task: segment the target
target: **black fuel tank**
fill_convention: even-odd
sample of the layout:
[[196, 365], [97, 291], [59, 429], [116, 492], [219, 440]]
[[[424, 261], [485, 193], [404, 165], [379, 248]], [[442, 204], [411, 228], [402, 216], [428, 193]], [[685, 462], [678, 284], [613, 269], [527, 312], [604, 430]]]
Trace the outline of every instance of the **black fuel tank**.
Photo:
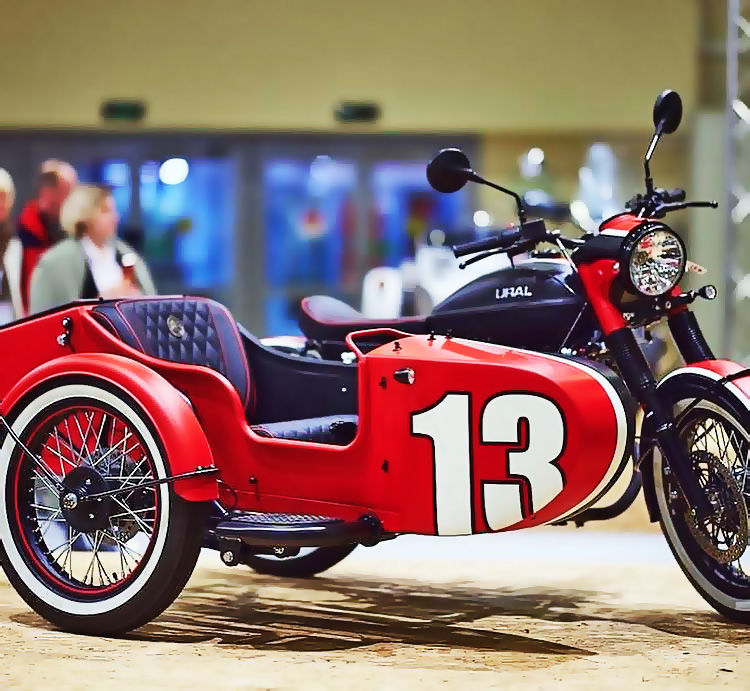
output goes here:
[[445, 333], [449, 330], [457, 337], [490, 341], [505, 345], [543, 351], [557, 351], [562, 345], [571, 346], [583, 345], [589, 341], [594, 329], [592, 313], [587, 306], [579, 277], [566, 261], [554, 259], [529, 259], [479, 278], [466, 285], [435, 307], [427, 321], [429, 327], [439, 333]]

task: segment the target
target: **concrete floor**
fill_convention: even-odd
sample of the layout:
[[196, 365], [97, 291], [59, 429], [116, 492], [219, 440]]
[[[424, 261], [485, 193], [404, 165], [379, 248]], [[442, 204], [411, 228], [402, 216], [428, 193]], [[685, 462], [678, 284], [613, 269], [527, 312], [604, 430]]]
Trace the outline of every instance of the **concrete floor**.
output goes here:
[[403, 538], [369, 549], [361, 548], [325, 576], [304, 582], [256, 576], [243, 567], [228, 569], [211, 553], [204, 554], [184, 595], [158, 620], [121, 640], [78, 637], [52, 630], [20, 601], [4, 579], [0, 581], [0, 689], [160, 688], [368, 689], [457, 688], [629, 688], [641, 686], [682, 689], [707, 685], [743, 689], [750, 687], [750, 629], [724, 621], [700, 600], [679, 570], [660, 534], [602, 533], [586, 530], [553, 529], [467, 538]]

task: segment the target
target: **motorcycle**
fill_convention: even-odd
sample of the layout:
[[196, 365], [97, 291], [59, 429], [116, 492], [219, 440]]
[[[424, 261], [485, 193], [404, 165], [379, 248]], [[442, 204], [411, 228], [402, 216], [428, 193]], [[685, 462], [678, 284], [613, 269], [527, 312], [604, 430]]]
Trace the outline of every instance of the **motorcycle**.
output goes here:
[[[743, 562], [748, 536], [746, 481], [750, 440], [750, 369], [713, 357], [688, 306], [699, 295], [713, 297], [711, 289], [684, 292], [678, 287], [687, 263], [683, 242], [660, 219], [668, 212], [697, 203], [670, 200], [653, 188], [647, 165], [661, 136], [676, 130], [682, 112], [679, 97], [669, 91], [656, 102], [654, 135], [646, 157], [646, 193], [634, 199], [638, 208], [610, 220], [601, 235], [570, 240], [521, 214], [518, 228], [456, 249], [479, 258], [501, 252], [528, 251], [544, 240], [555, 243], [576, 275], [619, 372], [592, 360], [434, 334], [413, 334], [387, 327], [348, 333], [344, 339], [356, 358], [355, 365], [287, 355], [267, 347], [238, 325], [225, 308], [210, 300], [185, 297], [76, 302], [0, 328], [0, 347], [13, 356], [0, 373], [0, 562], [11, 584], [30, 607], [59, 628], [85, 634], [117, 635], [151, 621], [177, 597], [190, 576], [202, 545], [218, 549], [225, 564], [240, 564], [247, 555], [295, 555], [300, 548], [348, 549], [410, 534], [449, 536], [515, 530], [576, 518], [616, 483], [634, 449], [634, 402], [646, 411], [637, 458], [651, 518], [659, 521], [676, 559], [701, 596], [730, 619], [750, 622], [750, 578]], [[666, 317], [687, 365], [659, 381], [651, 374], [631, 327]], [[430, 180], [447, 194], [472, 181], [495, 186], [472, 170], [463, 152], [447, 149], [430, 164]]]

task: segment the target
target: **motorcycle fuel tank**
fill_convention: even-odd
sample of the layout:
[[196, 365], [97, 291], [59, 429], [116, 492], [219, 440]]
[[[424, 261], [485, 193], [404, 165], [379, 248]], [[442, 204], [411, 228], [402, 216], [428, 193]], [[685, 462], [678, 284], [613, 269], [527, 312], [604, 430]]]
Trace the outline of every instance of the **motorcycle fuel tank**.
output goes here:
[[591, 338], [594, 327], [577, 274], [566, 261], [559, 259], [529, 259], [479, 278], [469, 283], [435, 307], [428, 320], [428, 326], [439, 333], [451, 332], [456, 336], [478, 340], [487, 340], [509, 346], [552, 352], [563, 346], [583, 345]]

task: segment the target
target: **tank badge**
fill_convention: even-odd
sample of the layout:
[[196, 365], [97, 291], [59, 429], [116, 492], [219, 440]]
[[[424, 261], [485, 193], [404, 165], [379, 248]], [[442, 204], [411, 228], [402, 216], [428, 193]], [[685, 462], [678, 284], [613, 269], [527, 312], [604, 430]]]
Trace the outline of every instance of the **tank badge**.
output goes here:
[[180, 339], [184, 337], [186, 333], [185, 327], [183, 323], [179, 318], [174, 315], [169, 315], [166, 321], [168, 329], [171, 335], [176, 338]]
[[520, 286], [513, 286], [500, 288], [496, 288], [496, 299], [499, 300], [510, 298], [525, 297], [531, 297], [534, 295], [530, 290], [528, 285], [524, 285]]

